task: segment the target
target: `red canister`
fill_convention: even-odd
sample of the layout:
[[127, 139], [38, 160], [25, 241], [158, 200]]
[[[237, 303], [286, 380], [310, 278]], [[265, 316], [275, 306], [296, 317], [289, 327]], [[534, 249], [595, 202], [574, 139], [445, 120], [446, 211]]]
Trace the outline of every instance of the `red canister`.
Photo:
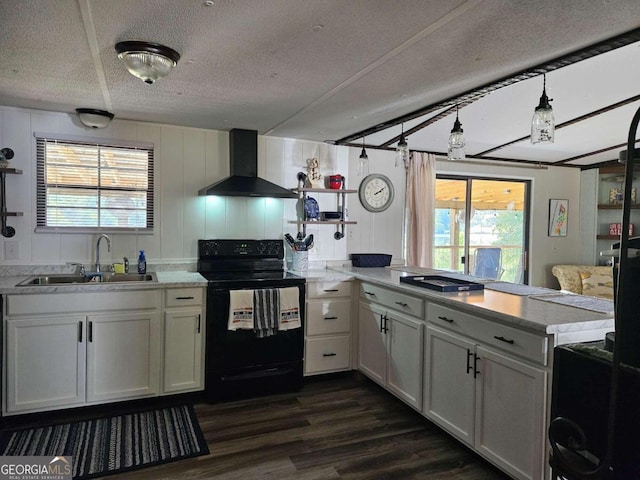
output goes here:
[[342, 187], [342, 183], [344, 178], [342, 175], [331, 175], [327, 178], [329, 178], [328, 185], [330, 189], [339, 189]]

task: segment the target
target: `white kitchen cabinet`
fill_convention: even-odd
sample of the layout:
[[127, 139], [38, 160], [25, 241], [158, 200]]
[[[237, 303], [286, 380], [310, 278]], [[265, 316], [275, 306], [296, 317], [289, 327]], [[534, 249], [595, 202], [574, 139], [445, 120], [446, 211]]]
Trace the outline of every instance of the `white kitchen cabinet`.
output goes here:
[[360, 302], [358, 324], [358, 369], [367, 376], [381, 385], [386, 386], [386, 369], [387, 361], [386, 338], [383, 332], [383, 317], [386, 313], [386, 309], [373, 305]]
[[478, 346], [476, 350], [479, 358], [479, 372], [476, 385], [475, 450], [516, 478], [536, 480], [544, 477], [543, 471], [546, 467], [545, 457], [546, 433], [545, 428], [546, 372], [491, 349]]
[[[479, 344], [476, 340], [428, 324], [426, 338], [426, 361], [424, 406], [423, 411], [426, 416], [515, 478], [536, 480], [543, 478], [545, 434], [546, 371], [526, 363], [496, 349]], [[447, 318], [456, 320], [456, 315], [450, 312]]]
[[38, 410], [85, 403], [85, 361], [86, 341], [84, 316], [53, 316], [44, 318], [24, 318], [20, 320], [6, 320], [6, 369], [5, 412], [16, 412], [26, 410]]
[[310, 282], [307, 286], [307, 299], [306, 303], [304, 373], [307, 376], [347, 370], [351, 369], [351, 281], [324, 281], [322, 282]]
[[423, 323], [408, 316], [381, 306], [361, 301], [359, 309], [358, 348], [358, 369], [372, 379], [388, 389], [398, 397], [417, 409], [421, 408], [422, 390], [422, 367], [423, 363], [422, 350]]
[[163, 356], [163, 393], [173, 393], [202, 390], [204, 386], [204, 368], [205, 316], [203, 303], [204, 289], [200, 288], [190, 288], [186, 289], [168, 289], [165, 293]]
[[9, 295], [5, 297], [5, 318], [6, 350], [4, 368], [6, 383], [3, 398], [4, 414], [26, 413], [151, 396], [159, 394], [160, 289], [143, 291]]
[[158, 312], [153, 311], [141, 313], [110, 315], [92, 315], [87, 317], [87, 402], [101, 402], [158, 395], [159, 391], [159, 371], [158, 367], [160, 326]]
[[476, 346], [471, 342], [459, 336], [428, 326], [426, 330], [425, 388], [423, 413], [429, 418], [468, 445], [473, 447], [474, 437], [475, 383], [473, 373], [469, 371], [469, 366], [473, 367], [473, 354]]

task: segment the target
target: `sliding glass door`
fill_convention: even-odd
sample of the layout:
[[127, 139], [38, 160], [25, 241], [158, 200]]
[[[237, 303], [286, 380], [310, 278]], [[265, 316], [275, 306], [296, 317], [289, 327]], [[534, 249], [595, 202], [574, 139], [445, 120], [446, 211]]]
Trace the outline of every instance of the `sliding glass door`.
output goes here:
[[469, 178], [454, 176], [438, 176], [436, 180], [435, 244], [434, 268], [454, 270], [491, 279], [516, 283], [528, 283], [527, 267], [528, 229], [529, 222], [528, 213], [530, 181], [510, 180], [483, 178]]

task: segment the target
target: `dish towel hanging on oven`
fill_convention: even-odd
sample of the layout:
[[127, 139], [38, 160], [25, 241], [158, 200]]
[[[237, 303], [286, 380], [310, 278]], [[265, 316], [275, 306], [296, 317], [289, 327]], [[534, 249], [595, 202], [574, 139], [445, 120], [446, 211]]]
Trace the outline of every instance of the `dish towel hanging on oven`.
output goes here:
[[301, 326], [300, 310], [299, 299], [299, 288], [297, 287], [280, 288], [280, 313], [279, 330], [288, 330], [302, 327]]
[[247, 329], [254, 329], [254, 295], [253, 290], [230, 290], [230, 299], [228, 325], [228, 330]]
[[280, 314], [280, 294], [279, 289], [260, 289], [254, 291], [254, 330], [258, 338], [262, 338], [276, 334], [278, 330], [278, 322]]

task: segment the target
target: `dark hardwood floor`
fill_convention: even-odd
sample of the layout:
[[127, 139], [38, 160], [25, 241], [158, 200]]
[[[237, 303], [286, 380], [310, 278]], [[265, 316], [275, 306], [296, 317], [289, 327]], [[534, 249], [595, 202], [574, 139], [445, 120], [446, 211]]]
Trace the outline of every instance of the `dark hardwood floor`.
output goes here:
[[436, 427], [416, 412], [360, 374], [348, 374], [308, 380], [300, 392], [215, 404], [196, 404], [196, 412], [210, 450], [209, 455], [149, 468], [116, 476], [122, 479], [152, 479], [287, 480], [360, 479], [504, 480], [509, 478]]

